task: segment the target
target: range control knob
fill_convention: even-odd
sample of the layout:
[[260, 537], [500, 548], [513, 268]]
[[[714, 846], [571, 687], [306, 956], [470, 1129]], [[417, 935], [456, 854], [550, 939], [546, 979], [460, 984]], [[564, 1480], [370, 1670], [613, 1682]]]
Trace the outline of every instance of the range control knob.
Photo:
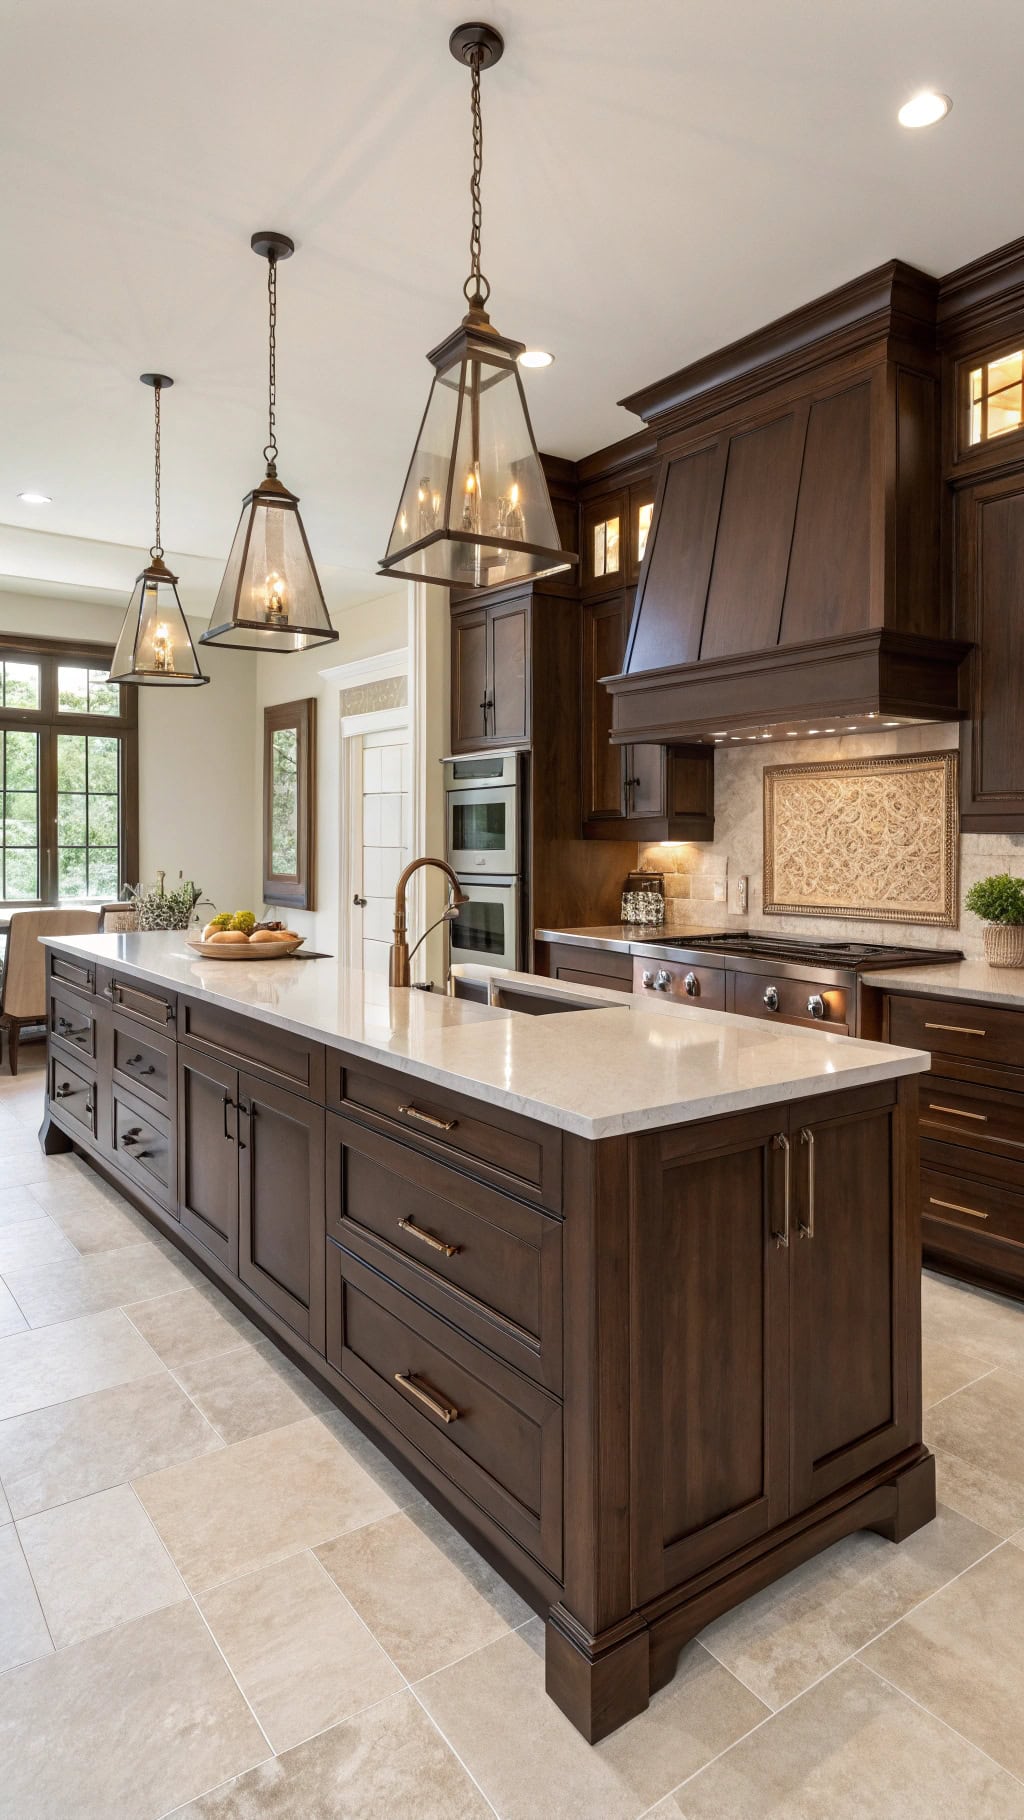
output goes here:
[[698, 979], [693, 971], [688, 971], [684, 978], [684, 987], [688, 996], [694, 997], [699, 995], [700, 988]]
[[654, 989], [662, 991], [669, 991], [671, 984], [671, 975], [666, 969], [659, 969], [654, 979]]
[[653, 988], [653, 976], [650, 970], [645, 969], [642, 974], [642, 987], [649, 990]]
[[763, 1002], [768, 1011], [775, 1012], [779, 1010], [779, 996], [777, 988], [773, 985], [769, 985], [766, 989], [763, 995]]
[[813, 994], [808, 997], [807, 1004], [807, 1011], [811, 1017], [820, 1019], [825, 1017], [826, 1010], [823, 998], [820, 994]]

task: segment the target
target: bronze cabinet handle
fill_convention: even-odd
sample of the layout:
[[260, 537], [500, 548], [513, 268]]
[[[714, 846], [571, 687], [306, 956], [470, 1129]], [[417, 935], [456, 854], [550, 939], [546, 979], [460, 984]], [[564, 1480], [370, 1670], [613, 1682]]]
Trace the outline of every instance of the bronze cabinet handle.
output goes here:
[[928, 1110], [943, 1114], [967, 1119], [979, 1122], [988, 1122], [988, 1115], [973, 1112], [937, 1103], [929, 1103]]
[[224, 1138], [228, 1141], [235, 1141], [234, 1135], [229, 1131], [227, 1114], [229, 1109], [237, 1110], [236, 1105], [229, 1093], [225, 1090], [223, 1098], [223, 1132]]
[[986, 1035], [985, 1029], [952, 1025], [944, 1023], [926, 1021], [923, 1028], [944, 1031], [950, 1033], [963, 1034], [982, 1037]]
[[778, 1248], [788, 1247], [789, 1241], [791, 1181], [791, 1149], [789, 1140], [784, 1133], [778, 1133], [771, 1138], [771, 1147], [776, 1150], [782, 1150], [784, 1157], [784, 1222], [781, 1232], [773, 1230], [771, 1235], [774, 1239]]
[[960, 1212], [985, 1221], [989, 1216], [986, 1211], [977, 1210], [962, 1204], [955, 1203], [929, 1196], [929, 1205], [936, 1207]]
[[815, 1228], [815, 1143], [814, 1132], [804, 1126], [800, 1132], [800, 1145], [808, 1148], [808, 1191], [807, 1220], [798, 1222], [798, 1232], [801, 1237], [814, 1238]]
[[395, 1372], [394, 1381], [406, 1392], [421, 1402], [437, 1416], [447, 1424], [457, 1420], [460, 1412], [457, 1408], [436, 1398], [418, 1384], [410, 1373]]
[[446, 1242], [420, 1227], [410, 1218], [406, 1217], [399, 1220], [398, 1224], [399, 1228], [432, 1249], [450, 1258], [459, 1252], [460, 1247]]
[[445, 1132], [453, 1130], [457, 1127], [458, 1119], [445, 1120], [426, 1113], [411, 1104], [399, 1105], [398, 1111], [404, 1116]]

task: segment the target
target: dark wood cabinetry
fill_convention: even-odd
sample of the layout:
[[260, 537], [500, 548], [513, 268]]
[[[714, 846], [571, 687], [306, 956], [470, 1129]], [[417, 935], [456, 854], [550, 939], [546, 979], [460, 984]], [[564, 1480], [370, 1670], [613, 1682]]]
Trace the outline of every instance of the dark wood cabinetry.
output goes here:
[[178, 1145], [179, 1216], [182, 1228], [203, 1246], [233, 1275], [238, 1274], [238, 1210], [239, 1206], [237, 1097], [238, 1071], [227, 1064], [182, 1046], [178, 1055]]
[[460, 606], [452, 611], [452, 750], [458, 752], [497, 747], [526, 746], [531, 734], [530, 647], [532, 594], [526, 593], [477, 606]]
[[971, 484], [959, 491], [955, 501], [956, 593], [959, 636], [975, 645], [965, 665], [963, 683], [969, 717], [962, 730], [961, 818], [964, 831], [1024, 831], [1024, 616], [1022, 612], [1022, 579], [1024, 575], [1024, 464], [1016, 472]]
[[319, 1352], [324, 1346], [324, 1201], [325, 1115], [322, 1107], [243, 1073], [238, 1080], [238, 1274], [242, 1281]]

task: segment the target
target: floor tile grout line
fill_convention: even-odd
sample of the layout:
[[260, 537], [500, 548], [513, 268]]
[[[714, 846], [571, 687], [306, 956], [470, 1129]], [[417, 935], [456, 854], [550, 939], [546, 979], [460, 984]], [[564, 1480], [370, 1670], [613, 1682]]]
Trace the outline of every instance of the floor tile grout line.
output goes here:
[[925, 1418], [947, 1401], [962, 1394], [962, 1393], [1005, 1367], [998, 1365], [993, 1365], [974, 1377], [929, 1405], [924, 1405], [922, 1413]]
[[[56, 1655], [58, 1651], [42, 1597], [19, 1531], [15, 1521], [13, 1525], [22, 1562], [29, 1577], [32, 1588], [49, 1641], [52, 1655]], [[20, 1667], [28, 1666], [24, 1662], [9, 1665], [6, 1674]], [[46, 1660], [45, 1654], [41, 1657], [29, 1658], [29, 1661]]]
[[1019, 1786], [1024, 1787], [1024, 1780], [980, 1745], [969, 1738], [937, 1713], [868, 1663], [861, 1664], [882, 1684], [905, 1699], [918, 1710], [941, 1725], [954, 1737], [968, 1748], [983, 1757], [1002, 1773], [1008, 1775]]

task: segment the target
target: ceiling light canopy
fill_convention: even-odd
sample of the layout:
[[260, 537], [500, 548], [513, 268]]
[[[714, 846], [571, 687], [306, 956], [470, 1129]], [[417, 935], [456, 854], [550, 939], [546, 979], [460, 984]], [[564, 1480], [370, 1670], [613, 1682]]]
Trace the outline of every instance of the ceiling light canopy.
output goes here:
[[336, 638], [298, 508], [299, 500], [277, 477], [276, 372], [277, 264], [294, 253], [294, 242], [286, 235], [266, 230], [251, 236], [251, 249], [268, 262], [269, 367], [268, 372], [268, 438], [263, 453], [267, 468], [262, 482], [246, 496], [210, 622], [200, 641], [268, 652], [300, 651]]
[[52, 503], [52, 497], [42, 492], [30, 491], [23, 491], [18, 494], [18, 498], [24, 503], [35, 506]]
[[177, 578], [164, 563], [161, 539], [161, 392], [172, 385], [174, 380], [163, 374], [143, 373], [139, 380], [154, 390], [154, 481], [155, 535], [148, 565], [138, 576], [121, 629], [110, 670], [110, 682], [168, 686], [199, 686], [210, 680], [200, 672], [199, 661], [177, 592]]
[[463, 289], [469, 307], [455, 331], [429, 354], [435, 375], [380, 572], [468, 588], [548, 575], [575, 565], [578, 557], [561, 549], [550, 498], [527, 409], [519, 369], [525, 345], [499, 335], [486, 310], [491, 288], [481, 269], [481, 200], [482, 132], [479, 74], [499, 60], [505, 47], [500, 33], [484, 23], [457, 26], [448, 43], [453, 57], [470, 68], [473, 141], [470, 248], [471, 270]]
[[950, 97], [938, 91], [926, 89], [920, 91], [908, 100], [898, 111], [898, 122], [906, 128], [917, 129], [933, 125], [947, 116], [953, 105]]

